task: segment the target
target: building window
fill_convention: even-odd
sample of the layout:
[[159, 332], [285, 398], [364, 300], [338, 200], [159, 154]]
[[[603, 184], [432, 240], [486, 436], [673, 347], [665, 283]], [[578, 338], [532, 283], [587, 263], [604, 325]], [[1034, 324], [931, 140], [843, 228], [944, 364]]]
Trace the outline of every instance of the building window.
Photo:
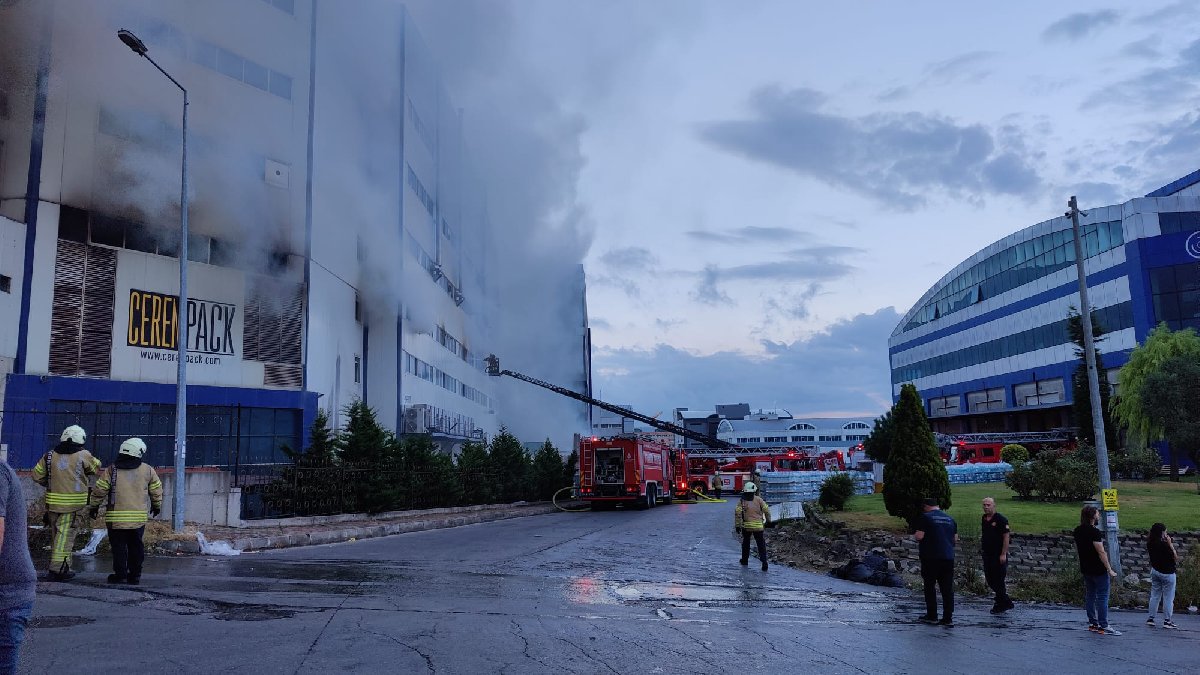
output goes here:
[[960, 401], [959, 395], [935, 398], [929, 400], [930, 416], [934, 417], [955, 415], [959, 413]]
[[830, 435], [828, 436], [819, 436], [818, 439], [819, 442], [841, 442], [843, 439], [841, 435]]
[[1200, 263], [1190, 263], [1174, 266], [1150, 269], [1150, 283], [1153, 296], [1153, 308], [1155, 323], [1164, 322], [1173, 330], [1188, 328], [1200, 329]]
[[[1067, 318], [1059, 321], [926, 359], [896, 368], [892, 372], [893, 384], [912, 382], [920, 378], [1060, 345], [1070, 343]], [[1097, 322], [1109, 333], [1133, 327], [1132, 303], [1127, 301], [1119, 304], [1097, 309], [1093, 312]], [[1196, 320], [1196, 327], [1200, 328], [1200, 317]], [[1178, 325], [1173, 325], [1172, 329], [1178, 329]]]
[[[939, 289], [927, 303], [917, 310], [904, 327], [906, 331], [993, 297], [1073, 265], [1075, 261], [1073, 237], [1070, 230], [1060, 230], [1012, 246], [976, 263]], [[1083, 225], [1081, 233], [1085, 259], [1124, 245], [1121, 220]]]
[[1055, 378], [1034, 382], [1019, 384], [1014, 387], [1014, 405], [1020, 407], [1059, 403], [1065, 400], [1064, 378]]
[[967, 393], [967, 403], [969, 412], [981, 412], [995, 410], [1002, 410], [1005, 406], [1005, 392], [1004, 388], [994, 388], [981, 391], [971, 392]]
[[814, 442], [815, 438], [814, 436], [791, 436], [791, 442], [810, 442], [808, 443]]
[[868, 425], [862, 422], [855, 421], [845, 424], [842, 428], [847, 430], [856, 429], [867, 429], [870, 427]]
[[0, 292], [7, 293], [11, 293], [11, 277], [7, 275], [0, 275]]
[[354, 355], [354, 383], [358, 384], [361, 383], [361, 357], [358, 355]]
[[362, 309], [361, 296], [357, 293], [355, 294], [354, 313], [354, 317], [356, 322], [360, 324], [363, 322]]

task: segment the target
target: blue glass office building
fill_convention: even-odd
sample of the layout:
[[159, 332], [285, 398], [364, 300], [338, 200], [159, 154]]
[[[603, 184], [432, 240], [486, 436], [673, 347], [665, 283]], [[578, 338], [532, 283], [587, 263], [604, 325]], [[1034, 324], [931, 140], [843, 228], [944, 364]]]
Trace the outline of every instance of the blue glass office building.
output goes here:
[[[904, 316], [888, 341], [894, 400], [905, 382], [916, 384], [935, 430], [951, 433], [1040, 430], [1073, 425], [1071, 379], [1078, 362], [1066, 329], [1070, 308], [1079, 306], [1077, 277], [1070, 219], [1061, 216], [1018, 231], [970, 256], [938, 281]], [[1128, 361], [1129, 352], [1161, 321], [1173, 329], [1200, 328], [1200, 170], [1150, 193], [1119, 205], [1091, 208], [1081, 221], [1089, 297], [1097, 318], [1107, 333], [1098, 345], [1111, 383], [1119, 389], [1118, 368]]]

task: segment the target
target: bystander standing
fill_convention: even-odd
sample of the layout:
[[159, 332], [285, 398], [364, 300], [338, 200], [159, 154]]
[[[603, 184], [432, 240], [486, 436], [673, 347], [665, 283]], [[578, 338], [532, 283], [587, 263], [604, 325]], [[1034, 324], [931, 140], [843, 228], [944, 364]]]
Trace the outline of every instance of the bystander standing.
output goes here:
[[[919, 543], [919, 554], [927, 612], [920, 617], [920, 621], [953, 627], [954, 596], [953, 585], [954, 563], [954, 547], [958, 540], [956, 521], [940, 509], [939, 499], [927, 498], [923, 504], [923, 515], [919, 518], [914, 536]], [[943, 612], [940, 621], [937, 615], [937, 591], [941, 591]]]
[[1099, 522], [1099, 511], [1096, 507], [1089, 505], [1081, 509], [1080, 524], [1073, 533], [1085, 586], [1085, 610], [1088, 621], [1088, 630], [1102, 634], [1118, 636], [1122, 633], [1108, 625], [1108, 607], [1110, 591], [1110, 578], [1116, 578], [1116, 573], [1111, 566], [1104, 548], [1102, 532], [1096, 527]]
[[4, 509], [0, 521], [0, 617], [3, 621], [0, 631], [0, 675], [10, 675], [16, 672], [19, 651], [33, 607], [37, 577], [28, 547], [27, 508], [25, 499], [18, 477], [7, 462], [0, 461], [0, 508]]
[[981, 550], [984, 573], [987, 584], [995, 594], [995, 598], [991, 613], [998, 614], [1010, 610], [1015, 606], [1006, 592], [1006, 583], [1007, 561], [1011, 535], [1009, 522], [1004, 516], [996, 511], [994, 498], [988, 497], [982, 500], [983, 515], [981, 525]]
[[1151, 589], [1147, 625], [1153, 628], [1160, 601], [1164, 618], [1162, 626], [1167, 629], [1178, 628], [1173, 621], [1173, 607], [1176, 585], [1176, 567], [1178, 560], [1178, 554], [1174, 547], [1172, 539], [1166, 532], [1166, 526], [1162, 523], [1155, 523], [1151, 528], [1147, 542], [1147, 547], [1151, 565]]

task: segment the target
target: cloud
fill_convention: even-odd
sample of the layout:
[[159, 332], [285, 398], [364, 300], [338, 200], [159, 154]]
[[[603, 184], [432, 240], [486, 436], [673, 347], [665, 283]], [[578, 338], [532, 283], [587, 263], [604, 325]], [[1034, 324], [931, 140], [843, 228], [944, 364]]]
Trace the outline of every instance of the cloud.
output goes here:
[[736, 401], [748, 402], [754, 407], [785, 407], [797, 416], [825, 414], [874, 417], [891, 405], [887, 338], [901, 318], [893, 306], [833, 323], [824, 331], [791, 343], [763, 342], [764, 355], [748, 355], [731, 352], [697, 355], [662, 344], [647, 350], [621, 349], [600, 349], [594, 354], [595, 380], [607, 400], [628, 402], [635, 410], [644, 411], [681, 407], [710, 410], [715, 404]]
[[746, 226], [723, 232], [718, 232], [695, 230], [685, 232], [686, 236], [701, 241], [706, 241], [727, 244], [754, 243], [758, 242], [777, 243], [811, 238], [811, 233], [790, 228], [780, 227]]
[[1153, 101], [1156, 108], [1160, 110], [1177, 105], [1193, 107], [1196, 97], [1200, 92], [1200, 85], [1195, 74], [1200, 71], [1200, 39], [1195, 39], [1178, 52], [1173, 64], [1166, 66], [1155, 66], [1144, 69], [1133, 77], [1105, 86], [1094, 93], [1085, 100], [1081, 107], [1087, 109], [1105, 105], [1126, 105], [1144, 109], [1147, 101]]
[[1132, 21], [1140, 25], [1168, 25], [1175, 26], [1182, 22], [1188, 23], [1196, 21], [1200, 3], [1193, 0], [1183, 0], [1135, 17]]
[[1043, 31], [1042, 38], [1048, 41], [1056, 41], [1061, 40], [1076, 41], [1089, 36], [1117, 22], [1121, 16], [1113, 10], [1103, 10], [1095, 12], [1071, 14], [1051, 24]]
[[1200, 113], [1190, 113], [1158, 127], [1155, 136], [1156, 140], [1145, 153], [1147, 158], [1158, 164], [1194, 166], [1197, 156], [1200, 156]]
[[[834, 186], [860, 193], [899, 210], [913, 210], [925, 204], [927, 192], [937, 191], [978, 201], [985, 194], [1031, 195], [1041, 179], [1028, 160], [1017, 154], [1022, 143], [1013, 143], [1013, 133], [995, 136], [981, 125], [960, 126], [947, 118], [919, 113], [875, 113], [860, 117], [845, 117], [821, 111], [824, 95], [809, 89], [784, 90], [776, 85], [756, 90], [750, 101], [753, 113], [750, 119], [715, 122], [700, 129], [701, 138], [724, 150], [796, 172]], [[998, 141], [1005, 145], [997, 150]]]
[[789, 250], [784, 253], [787, 260], [728, 266], [707, 265], [700, 274], [701, 278], [691, 297], [707, 304], [732, 303], [731, 299], [717, 285], [722, 282], [734, 281], [775, 282], [781, 283], [830, 281], [849, 276], [855, 268], [842, 260], [845, 256], [862, 253], [862, 249], [845, 246], [824, 245]]
[[926, 83], [938, 85], [965, 84], [977, 83], [990, 76], [991, 71], [980, 67], [985, 63], [992, 60], [998, 53], [989, 51], [972, 51], [949, 59], [931, 64], [927, 69]]
[[650, 250], [640, 247], [627, 247], [618, 249], [612, 249], [601, 256], [599, 260], [605, 267], [612, 269], [635, 271], [641, 271], [651, 269], [658, 265], [658, 258]]
[[717, 283], [720, 271], [715, 265], [708, 265], [701, 273], [701, 279], [696, 288], [690, 295], [693, 300], [700, 303], [710, 305], [735, 305], [731, 298], [717, 287]]
[[1120, 51], [1121, 55], [1150, 59], [1157, 59], [1161, 57], [1161, 53], [1159, 49], [1161, 42], [1161, 38], [1156, 35], [1151, 35], [1139, 40], [1126, 44]]
[[794, 293], [785, 287], [766, 297], [764, 301], [764, 327], [777, 323], [777, 318], [792, 320], [804, 320], [809, 318], [811, 314], [809, 307], [811, 300], [822, 290], [821, 283], [811, 282], [799, 292]]

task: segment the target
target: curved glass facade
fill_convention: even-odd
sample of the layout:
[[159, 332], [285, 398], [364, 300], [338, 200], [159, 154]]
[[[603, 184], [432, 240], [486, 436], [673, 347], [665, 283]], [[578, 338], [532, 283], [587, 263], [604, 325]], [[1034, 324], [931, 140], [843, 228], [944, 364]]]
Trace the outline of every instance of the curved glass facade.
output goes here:
[[[892, 372], [892, 384], [916, 381], [920, 378], [988, 362], [1070, 342], [1068, 330], [1068, 320], [1065, 318], [1059, 321], [948, 353], [896, 368]], [[1095, 318], [1107, 333], [1133, 327], [1133, 311], [1129, 301], [1093, 311]]]
[[[969, 268], [953, 279], [930, 298], [905, 325], [902, 333], [934, 320], [948, 315], [1075, 264], [1075, 253], [1071, 230], [1059, 230], [1015, 245], [988, 257]], [[1084, 254], [1088, 258], [1123, 245], [1122, 223], [1118, 220], [1081, 226]]]

